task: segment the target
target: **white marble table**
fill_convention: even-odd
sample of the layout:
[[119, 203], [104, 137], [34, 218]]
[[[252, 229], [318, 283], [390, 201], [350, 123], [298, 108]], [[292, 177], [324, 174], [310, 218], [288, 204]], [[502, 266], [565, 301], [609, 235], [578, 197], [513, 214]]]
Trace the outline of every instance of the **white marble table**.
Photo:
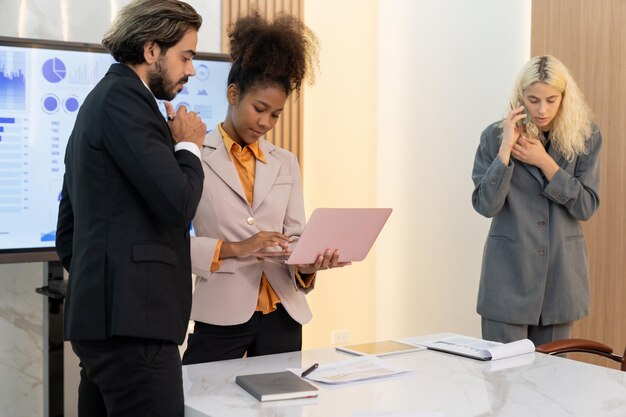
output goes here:
[[562, 358], [533, 353], [493, 362], [483, 362], [432, 351], [424, 351], [388, 357], [383, 360], [413, 370], [408, 373], [388, 378], [332, 386], [315, 383], [320, 389], [319, 398], [277, 401], [260, 403], [235, 383], [235, 376], [240, 374], [281, 371], [287, 368], [304, 368], [316, 362], [325, 363], [346, 359], [350, 356], [327, 349], [323, 349], [186, 366], [183, 370], [186, 417], [279, 417], [349, 417], [362, 416], [367, 411], [369, 416], [391, 416], [390, 412], [419, 414], [429, 412], [442, 417], [496, 416], [503, 417], [563, 416], [574, 417], [626, 417], [626, 372], [619, 371]]

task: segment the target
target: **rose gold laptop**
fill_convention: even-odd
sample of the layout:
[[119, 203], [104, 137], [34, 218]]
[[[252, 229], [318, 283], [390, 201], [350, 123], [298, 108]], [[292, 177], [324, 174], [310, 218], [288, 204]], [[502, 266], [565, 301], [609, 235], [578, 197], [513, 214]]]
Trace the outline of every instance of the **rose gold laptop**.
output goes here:
[[256, 252], [252, 255], [292, 265], [299, 264], [310, 264], [315, 262], [317, 256], [324, 254], [325, 250], [339, 251], [339, 262], [349, 262], [362, 261], [367, 255], [391, 213], [392, 208], [319, 208], [314, 210], [301, 236], [290, 245], [291, 253], [283, 251], [270, 251]]

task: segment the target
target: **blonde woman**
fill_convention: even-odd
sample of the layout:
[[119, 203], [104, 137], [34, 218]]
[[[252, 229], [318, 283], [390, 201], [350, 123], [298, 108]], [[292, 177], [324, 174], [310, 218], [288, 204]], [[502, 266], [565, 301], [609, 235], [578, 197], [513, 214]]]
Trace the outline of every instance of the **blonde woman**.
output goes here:
[[599, 156], [601, 144], [601, 134], [591, 120], [591, 113], [575, 82], [564, 65], [551, 55], [533, 57], [520, 71], [511, 99], [511, 109], [504, 120], [491, 124], [483, 131], [475, 158], [472, 176], [475, 186], [471, 200], [476, 211], [492, 220], [484, 251], [477, 307], [482, 319], [482, 338], [503, 342], [529, 338], [536, 344], [569, 337], [572, 322], [587, 316], [589, 309], [588, 269], [586, 247], [580, 222], [589, 219], [599, 207]]

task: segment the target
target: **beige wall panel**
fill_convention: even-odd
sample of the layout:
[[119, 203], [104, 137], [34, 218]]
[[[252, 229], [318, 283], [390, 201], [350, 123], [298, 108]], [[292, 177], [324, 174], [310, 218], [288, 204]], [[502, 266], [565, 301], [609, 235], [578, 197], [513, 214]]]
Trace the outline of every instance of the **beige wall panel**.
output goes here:
[[[595, 115], [595, 120], [602, 132], [604, 141], [601, 159], [601, 205], [597, 214], [583, 225], [589, 253], [591, 278], [592, 311], [590, 317], [575, 323], [572, 337], [588, 338], [604, 342], [621, 354], [626, 346], [626, 327], [623, 322], [626, 315], [626, 193], [626, 70], [626, 0], [533, 0], [532, 29], [532, 55], [551, 54], [556, 56], [568, 66], [584, 93]], [[599, 364], [607, 364], [601, 360], [584, 359]]]

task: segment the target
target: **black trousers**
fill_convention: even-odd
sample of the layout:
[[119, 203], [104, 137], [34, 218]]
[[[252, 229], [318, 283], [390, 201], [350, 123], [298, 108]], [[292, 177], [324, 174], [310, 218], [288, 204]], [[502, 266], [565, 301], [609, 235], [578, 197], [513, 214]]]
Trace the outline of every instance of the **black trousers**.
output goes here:
[[247, 353], [248, 357], [302, 350], [302, 325], [294, 320], [286, 311], [281, 304], [277, 304], [277, 310], [265, 315], [260, 312], [255, 312], [248, 322], [236, 325], [223, 326], [208, 324], [196, 321], [194, 325], [194, 333], [189, 334], [187, 348], [183, 356], [183, 365], [230, 359], [241, 358]]
[[175, 343], [158, 340], [123, 337], [113, 337], [105, 340], [71, 341], [72, 347], [80, 360], [81, 378], [79, 388], [78, 411], [79, 417], [184, 417], [184, 401], [182, 383], [182, 373], [180, 355]]

